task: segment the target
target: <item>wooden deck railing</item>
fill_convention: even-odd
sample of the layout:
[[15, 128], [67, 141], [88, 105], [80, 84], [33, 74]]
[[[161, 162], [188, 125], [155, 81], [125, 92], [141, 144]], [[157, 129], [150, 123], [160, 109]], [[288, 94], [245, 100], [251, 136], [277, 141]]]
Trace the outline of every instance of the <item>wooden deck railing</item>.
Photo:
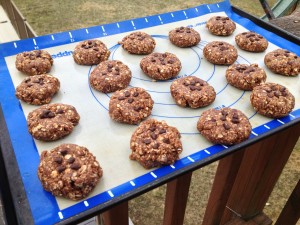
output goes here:
[[0, 3], [6, 12], [19, 37], [21, 39], [36, 37], [37, 36], [34, 31], [26, 20], [25, 18], [16, 6], [14, 2], [10, 0], [0, 0]]

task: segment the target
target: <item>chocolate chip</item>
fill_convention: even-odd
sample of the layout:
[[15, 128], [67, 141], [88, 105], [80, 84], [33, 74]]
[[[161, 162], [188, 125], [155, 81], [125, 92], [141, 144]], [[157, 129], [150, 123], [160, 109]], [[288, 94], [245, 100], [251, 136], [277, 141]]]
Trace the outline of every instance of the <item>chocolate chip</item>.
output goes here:
[[58, 166], [56, 170], [60, 173], [62, 173], [66, 168], [67, 167], [63, 165], [59, 165], [61, 166]]
[[223, 51], [228, 50], [228, 47], [222, 46], [221, 45], [220, 50]]
[[166, 129], [163, 128], [159, 130], [159, 134], [161, 134], [166, 133]]
[[211, 119], [212, 122], [216, 122], [216, 119], [214, 118]]
[[68, 153], [68, 149], [63, 149], [61, 150], [60, 151], [60, 152], [63, 156], [67, 154]]
[[280, 91], [276, 91], [275, 90], [274, 95], [277, 97], [281, 96], [281, 92]]
[[140, 94], [138, 92], [134, 92], [133, 95], [133, 97], [136, 97]]
[[66, 161], [71, 164], [72, 163], [76, 160], [75, 159], [74, 157], [71, 157]]
[[111, 70], [113, 69], [109, 68], [107, 70], [109, 73], [113, 71]]
[[169, 64], [173, 64], [174, 62], [175, 61], [171, 59], [167, 61]]
[[157, 129], [155, 128], [157, 127], [153, 126], [148, 129], [153, 132]]
[[134, 106], [133, 110], [134, 108], [134, 111], [138, 112], [143, 108], [139, 106]]
[[70, 168], [74, 170], [77, 170], [81, 168], [81, 165], [78, 163], [75, 163], [71, 164]]
[[34, 85], [30, 84], [27, 84], [27, 87], [32, 87]]
[[268, 92], [267, 95], [270, 99], [271, 98], [275, 95], [271, 92]]
[[222, 121], [226, 121], [226, 116], [224, 115], [220, 118]]
[[189, 83], [185, 81], [184, 81], [183, 85], [185, 86], [189, 86]]
[[238, 118], [232, 118], [231, 122], [232, 121], [235, 125], [236, 124], [240, 122]]
[[129, 102], [130, 104], [135, 100], [133, 98], [129, 98], [128, 100], [128, 104]]
[[88, 44], [91, 45], [92, 43], [92, 41], [88, 41]]
[[94, 51], [99, 51], [99, 48], [93, 48]]
[[57, 164], [61, 164], [63, 160], [62, 159], [61, 157], [54, 157], [54, 162], [59, 163]]
[[144, 139], [143, 142], [147, 145], [151, 143], [151, 139], [147, 138], [148, 139]]
[[126, 99], [125, 96], [120, 96], [119, 95], [118, 100], [122, 100]]
[[153, 140], [156, 140], [158, 136], [154, 133], [150, 133], [152, 134], [150, 135]]
[[192, 80], [190, 83], [193, 87], [195, 85], [195, 81]]
[[156, 62], [156, 60], [155, 59], [151, 59], [151, 62]]
[[158, 143], [154, 143], [153, 148], [154, 149], [158, 149], [159, 148], [159, 144]]
[[40, 119], [51, 118], [55, 117], [55, 115], [52, 111], [48, 110], [45, 110], [41, 113], [40, 118]]
[[164, 140], [163, 138], [163, 142], [167, 144], [170, 144], [170, 142], [169, 138], [165, 138]]
[[102, 72], [103, 77], [104, 76], [108, 74], [106, 72]]
[[123, 94], [125, 94], [125, 97], [130, 97], [130, 93], [131, 92], [127, 91]]
[[225, 129], [225, 130], [229, 130], [230, 129], [230, 125], [226, 123], [224, 123], [223, 126]]
[[113, 68], [113, 65], [112, 64], [108, 64], [107, 67], [109, 68]]
[[163, 52], [162, 57], [166, 58], [167, 56], [168, 55], [164, 53]]
[[25, 78], [25, 83], [27, 83], [31, 81], [30, 77], [29, 79], [28, 77], [26, 80]]
[[120, 68], [116, 66], [115, 69], [116, 71], [120, 71]]
[[89, 48], [89, 46], [85, 46], [82, 48], [87, 49]]
[[56, 114], [63, 114], [64, 112], [64, 110], [60, 109], [59, 108], [56, 112]]
[[229, 113], [223, 110], [221, 112], [222, 115], [227, 116], [228, 114]]
[[239, 117], [237, 113], [234, 113], [232, 117], [236, 119], [240, 118]]
[[197, 90], [196, 89], [196, 87], [195, 86], [191, 86], [189, 87], [191, 91]]

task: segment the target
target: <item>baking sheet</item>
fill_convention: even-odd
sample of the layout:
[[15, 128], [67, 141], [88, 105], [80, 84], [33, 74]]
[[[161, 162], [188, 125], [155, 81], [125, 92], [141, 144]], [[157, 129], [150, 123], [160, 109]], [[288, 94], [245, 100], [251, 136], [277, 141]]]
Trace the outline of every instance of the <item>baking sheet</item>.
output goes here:
[[[299, 90], [299, 77], [286, 77], [274, 74], [266, 68], [263, 62], [264, 55], [279, 47], [286, 48], [299, 54], [299, 48], [295, 48], [293, 44], [278, 37], [252, 24], [245, 26], [244, 19], [231, 12], [227, 3], [223, 2], [215, 5], [204, 5], [186, 10], [84, 29], [56, 34], [2, 45], [1, 70], [1, 102], [26, 192], [30, 205], [35, 223], [42, 224], [58, 222], [126, 193], [191, 164], [222, 151], [226, 151], [230, 146], [213, 145], [205, 140], [196, 129], [196, 124], [202, 112], [210, 108], [230, 107], [239, 109], [244, 112], [249, 119], [253, 128], [251, 138], [266, 132], [300, 117]], [[150, 93], [155, 103], [151, 117], [160, 120], [165, 120], [169, 125], [177, 127], [182, 135], [183, 151], [178, 162], [173, 165], [151, 170], [146, 170], [135, 161], [129, 160], [130, 149], [129, 144], [131, 135], [137, 126], [117, 123], [111, 120], [108, 114], [108, 105], [111, 94], [103, 94], [92, 89], [89, 85], [89, 76], [94, 66], [82, 66], [75, 64], [71, 54], [77, 42], [91, 38], [100, 38], [111, 51], [110, 59], [117, 59], [128, 65], [132, 72], [131, 87], [141, 86]], [[81, 117], [79, 124], [74, 130], [72, 134], [61, 140], [53, 142], [43, 142], [32, 139], [27, 130], [26, 119], [28, 113], [38, 107], [19, 102], [14, 96], [14, 89], [26, 76], [15, 69], [15, 54], [26, 50], [45, 49], [54, 57], [54, 65], [50, 73], [58, 78], [61, 83], [61, 88], [58, 94], [53, 98], [52, 103], [62, 103], [74, 105]], [[296, 98], [295, 110], [288, 116], [277, 120], [272, 120], [257, 114], [253, 109], [249, 100], [250, 92], [241, 91], [231, 86], [226, 82], [225, 73], [227, 66], [216, 66], [208, 62], [203, 58], [202, 49], [209, 41], [220, 40], [225, 41], [235, 46], [234, 36], [249, 29], [258, 32], [275, 44], [270, 43], [265, 53], [251, 53], [241, 50], [237, 47], [239, 56], [236, 63], [256, 63], [266, 71], [268, 82], [279, 83], [287, 87]], [[215, 102], [210, 106], [200, 109], [182, 108], [176, 105], [171, 96], [169, 90], [172, 80], [166, 81], [153, 81], [143, 73], [139, 67], [139, 62], [143, 56], [131, 55], [122, 49], [118, 43], [124, 36], [131, 32], [140, 29], [153, 36], [157, 44], [155, 52], [171, 52], [177, 55], [182, 63], [182, 69], [177, 78], [185, 76], [193, 75], [205, 80], [215, 88], [217, 95]], [[43, 189], [37, 177], [37, 169], [39, 161], [39, 154], [44, 150], [49, 150], [62, 143], [73, 143], [87, 147], [96, 157], [104, 171], [102, 179], [88, 198], [78, 202], [54, 197]], [[178, 26], [191, 26], [201, 34], [201, 42], [195, 47], [183, 49], [172, 45], [168, 39], [168, 31]], [[237, 24], [237, 30], [230, 37], [220, 37], [211, 35], [205, 27], [206, 21], [212, 16], [228, 14]]]

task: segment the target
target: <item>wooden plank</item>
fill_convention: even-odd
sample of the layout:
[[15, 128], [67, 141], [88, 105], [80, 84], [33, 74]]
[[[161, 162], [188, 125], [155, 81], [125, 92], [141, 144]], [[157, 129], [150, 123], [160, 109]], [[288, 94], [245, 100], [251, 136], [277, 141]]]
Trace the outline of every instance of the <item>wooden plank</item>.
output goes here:
[[184, 220], [184, 217], [187, 201], [189, 189], [192, 175], [192, 171], [168, 183], [167, 186], [165, 205], [164, 216], [163, 225], [182, 225]]
[[221, 225], [231, 220], [233, 214], [239, 215], [243, 220], [248, 220], [261, 213], [282, 171], [299, 137], [300, 127], [300, 123], [281, 132], [275, 134], [253, 145], [246, 148], [242, 162], [236, 179], [231, 192], [227, 205], [230, 210], [225, 210], [224, 214], [221, 221]]
[[276, 222], [275, 225], [287, 224], [291, 225], [295, 225], [300, 218], [300, 179], [297, 184], [289, 198], [284, 208]]
[[213, 186], [210, 195], [209, 199], [202, 224], [205, 225], [211, 225], [220, 224], [221, 219], [226, 206], [227, 201], [229, 196], [241, 162], [243, 157], [244, 152], [245, 151], [241, 150], [220, 160], [218, 166], [214, 180]]
[[104, 225], [127, 225], [129, 224], [128, 207], [128, 202], [126, 201], [116, 206], [101, 214], [102, 219], [104, 223]]

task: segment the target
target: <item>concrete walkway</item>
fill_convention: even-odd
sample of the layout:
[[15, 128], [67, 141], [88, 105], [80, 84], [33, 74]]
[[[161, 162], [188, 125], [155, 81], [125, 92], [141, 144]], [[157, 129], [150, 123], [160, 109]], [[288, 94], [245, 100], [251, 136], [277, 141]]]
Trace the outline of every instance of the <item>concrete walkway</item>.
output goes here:
[[2, 6], [0, 6], [0, 31], [1, 29], [0, 36], [0, 43], [13, 41], [18, 40], [19, 40], [19, 38], [7, 15]]

